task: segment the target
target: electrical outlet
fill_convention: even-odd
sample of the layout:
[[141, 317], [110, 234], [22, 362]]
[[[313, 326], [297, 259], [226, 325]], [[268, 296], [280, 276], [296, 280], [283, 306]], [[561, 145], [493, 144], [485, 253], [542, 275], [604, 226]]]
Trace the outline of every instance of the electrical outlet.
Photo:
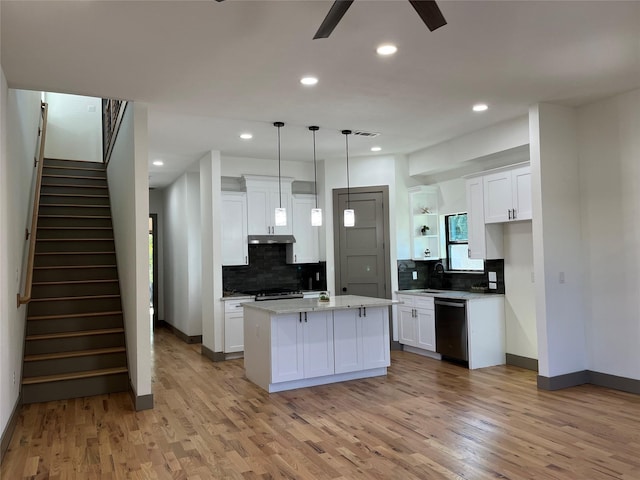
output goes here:
[[496, 288], [497, 290], [497, 283], [495, 282], [489, 282], [489, 289], [495, 290]]
[[412, 278], [413, 280], [417, 280], [418, 278], [418, 273], [417, 271], [413, 271], [412, 274]]
[[320, 273], [318, 272], [316, 272], [316, 281], [319, 281], [320, 279]]
[[13, 375], [13, 385], [15, 385], [16, 381], [16, 373], [14, 370]]

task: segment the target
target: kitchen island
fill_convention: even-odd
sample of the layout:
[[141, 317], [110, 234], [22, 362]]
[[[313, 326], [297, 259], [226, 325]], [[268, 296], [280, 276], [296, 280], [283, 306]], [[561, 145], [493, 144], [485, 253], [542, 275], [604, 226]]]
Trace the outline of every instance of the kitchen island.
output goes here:
[[248, 379], [269, 392], [274, 392], [362, 378], [385, 375], [390, 362], [389, 321], [389, 306], [399, 302], [392, 300], [350, 295], [333, 297], [327, 302], [309, 298], [265, 301], [244, 304], [244, 356], [245, 372]]

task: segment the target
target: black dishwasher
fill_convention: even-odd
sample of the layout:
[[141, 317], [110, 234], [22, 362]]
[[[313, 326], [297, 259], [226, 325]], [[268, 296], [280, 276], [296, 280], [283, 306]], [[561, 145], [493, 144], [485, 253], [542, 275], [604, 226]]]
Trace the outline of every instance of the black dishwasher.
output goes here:
[[466, 300], [443, 298], [436, 298], [434, 302], [435, 306], [436, 346], [436, 351], [445, 358], [461, 361], [468, 362], [467, 318], [466, 315]]

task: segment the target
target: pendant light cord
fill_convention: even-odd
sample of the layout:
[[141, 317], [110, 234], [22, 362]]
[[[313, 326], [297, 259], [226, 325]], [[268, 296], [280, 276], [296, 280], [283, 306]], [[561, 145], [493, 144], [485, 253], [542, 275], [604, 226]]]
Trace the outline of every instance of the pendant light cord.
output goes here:
[[281, 147], [280, 132], [280, 128], [285, 124], [282, 122], [275, 122], [274, 124], [277, 128], [277, 132], [278, 154], [278, 169], [279, 191], [279, 207], [282, 208], [282, 203], [281, 180]]
[[315, 203], [316, 209], [318, 209], [318, 205], [317, 184], [317, 175], [316, 154], [316, 129], [312, 129], [313, 139], [313, 147], [314, 169], [314, 185]]
[[342, 133], [345, 134], [346, 156], [347, 183], [347, 209], [351, 208], [350, 207], [350, 191], [349, 168], [349, 156], [348, 135], [352, 133], [351, 132], [350, 130], [343, 130]]

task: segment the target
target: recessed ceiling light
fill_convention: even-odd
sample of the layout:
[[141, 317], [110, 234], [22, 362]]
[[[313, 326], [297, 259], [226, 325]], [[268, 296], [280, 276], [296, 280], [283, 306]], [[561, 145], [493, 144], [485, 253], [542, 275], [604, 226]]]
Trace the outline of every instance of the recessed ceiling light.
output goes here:
[[489, 109], [487, 104], [480, 103], [473, 106], [472, 108], [474, 112], [483, 112]]
[[161, 160], [156, 160], [152, 162], [154, 164], [152, 165], [159, 166], [163, 166], [164, 164], [165, 163]]
[[385, 56], [392, 55], [396, 53], [397, 52], [397, 48], [395, 45], [391, 44], [384, 44], [377, 47], [376, 51], [378, 55]]
[[240, 138], [244, 140], [248, 140], [253, 138], [253, 136], [252, 134], [247, 132], [248, 133], [242, 133], [240, 134]]
[[382, 150], [381, 147], [377, 146], [374, 146], [369, 149], [373, 152], [378, 152]]
[[318, 78], [311, 76], [306, 76], [300, 79], [300, 83], [307, 86], [312, 86], [317, 84], [318, 82]]

